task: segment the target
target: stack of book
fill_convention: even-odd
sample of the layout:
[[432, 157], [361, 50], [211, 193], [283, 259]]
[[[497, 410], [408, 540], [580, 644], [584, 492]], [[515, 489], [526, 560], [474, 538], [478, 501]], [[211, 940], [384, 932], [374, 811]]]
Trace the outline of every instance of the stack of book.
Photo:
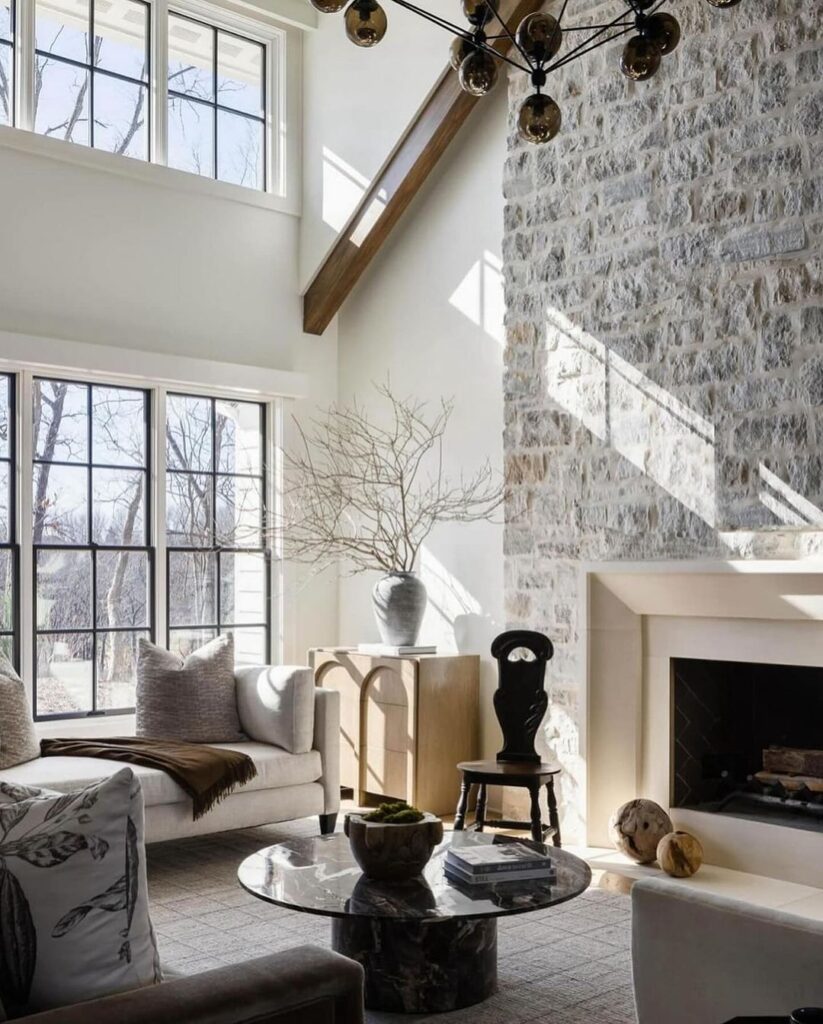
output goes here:
[[446, 876], [454, 881], [472, 885], [485, 885], [528, 880], [556, 882], [556, 874], [550, 857], [521, 842], [492, 843], [487, 846], [453, 846], [447, 851], [444, 868]]

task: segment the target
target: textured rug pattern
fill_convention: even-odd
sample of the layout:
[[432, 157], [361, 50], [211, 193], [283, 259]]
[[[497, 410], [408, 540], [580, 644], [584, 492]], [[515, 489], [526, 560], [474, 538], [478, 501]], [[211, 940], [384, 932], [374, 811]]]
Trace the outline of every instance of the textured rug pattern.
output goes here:
[[[627, 897], [592, 889], [566, 905], [499, 920], [499, 993], [482, 1004], [444, 1016], [413, 1017], [375, 1013], [368, 1014], [371, 1024], [417, 1020], [436, 1020], [456, 1024], [636, 1024], [630, 972], [630, 903]], [[152, 913], [164, 965], [180, 973], [191, 974], [307, 943], [329, 946], [329, 920], [268, 905], [246, 894], [236, 882], [237, 865], [249, 853], [287, 838], [318, 833], [315, 819], [151, 846], [147, 858]]]

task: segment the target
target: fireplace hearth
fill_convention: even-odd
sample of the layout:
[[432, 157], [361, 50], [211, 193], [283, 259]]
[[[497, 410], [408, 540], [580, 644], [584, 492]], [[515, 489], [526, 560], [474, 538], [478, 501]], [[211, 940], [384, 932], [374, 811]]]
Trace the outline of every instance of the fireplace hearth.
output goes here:
[[813, 667], [681, 658], [671, 659], [673, 701], [672, 730], [672, 806], [726, 815], [823, 833], [823, 667]]

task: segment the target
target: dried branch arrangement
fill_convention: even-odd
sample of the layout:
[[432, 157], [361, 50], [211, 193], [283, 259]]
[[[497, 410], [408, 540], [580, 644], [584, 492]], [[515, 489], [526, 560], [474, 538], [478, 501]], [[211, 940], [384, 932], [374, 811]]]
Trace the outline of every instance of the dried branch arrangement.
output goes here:
[[297, 423], [297, 443], [294, 451], [283, 451], [285, 487], [282, 514], [274, 529], [283, 542], [287, 558], [321, 567], [344, 561], [352, 574], [368, 571], [412, 572], [422, 544], [437, 523], [489, 520], [503, 501], [502, 488], [487, 460], [471, 477], [449, 480], [443, 470], [443, 441], [454, 402], [443, 399], [431, 414], [423, 401], [399, 398], [387, 383], [373, 386], [387, 407], [386, 425], [377, 424], [357, 402], [349, 407], [333, 406], [320, 417], [311, 421], [307, 430]]

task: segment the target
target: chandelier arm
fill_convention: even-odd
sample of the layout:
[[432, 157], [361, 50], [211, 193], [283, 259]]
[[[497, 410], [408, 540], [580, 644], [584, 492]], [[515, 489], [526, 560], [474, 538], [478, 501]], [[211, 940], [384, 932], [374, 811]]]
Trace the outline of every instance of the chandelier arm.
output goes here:
[[591, 31], [597, 29], [602, 29], [604, 30], [619, 26], [634, 27], [634, 23], [628, 22], [618, 22], [616, 23], [601, 25], [575, 26], [570, 26], [562, 29], [563, 32], [570, 32]]
[[564, 15], [568, 4], [569, 0], [564, 0], [559, 14], [557, 18], [558, 24], [561, 24]]
[[624, 36], [635, 29], [633, 25], [617, 32], [603, 39], [599, 39], [588, 47], [585, 42], [564, 58], [556, 62], [546, 69], [547, 74], [560, 68], [573, 60], [597, 49], [620, 37]]
[[509, 28], [507, 23], [501, 16], [496, 2], [492, 0], [484, 0], [502, 28], [505, 35], [511, 42], [529, 66], [530, 71], [535, 69], [532, 62], [527, 54]]
[[[622, 13], [610, 23], [600, 28], [588, 39], [580, 43], [561, 58], [550, 65], [545, 69], [547, 74], [567, 63], [571, 60], [578, 56], [608, 42], [608, 39], [599, 41], [595, 46], [589, 47], [588, 45], [611, 28], [616, 27], [624, 16]], [[619, 36], [631, 30], [634, 26], [620, 32]], [[666, 0], [661, 0], [662, 4]]]

